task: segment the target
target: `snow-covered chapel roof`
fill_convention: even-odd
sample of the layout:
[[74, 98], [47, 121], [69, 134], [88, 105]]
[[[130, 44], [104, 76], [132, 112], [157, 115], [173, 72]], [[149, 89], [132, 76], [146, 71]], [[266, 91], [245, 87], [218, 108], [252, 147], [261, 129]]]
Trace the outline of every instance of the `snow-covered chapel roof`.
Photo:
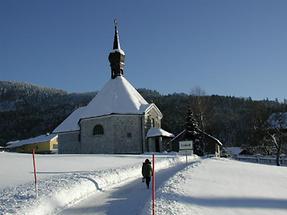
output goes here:
[[58, 126], [54, 129], [53, 133], [66, 132], [75, 131], [79, 130], [79, 127], [78, 122], [81, 117], [82, 114], [85, 108], [86, 107], [80, 107], [74, 111]]
[[109, 80], [103, 88], [91, 101], [86, 107], [81, 117], [82, 118], [87, 118], [111, 114], [143, 114], [149, 105], [148, 103], [129, 82], [122, 76], [118, 76], [115, 78]]
[[80, 129], [78, 123], [80, 119], [89, 118], [107, 115], [114, 114], [143, 114], [152, 106], [156, 106], [153, 104], [149, 104], [129, 82], [122, 76], [118, 76], [115, 78], [109, 80], [103, 88], [91, 101], [87, 106], [78, 108], [67, 117], [53, 132], [54, 133], [73, 131], [76, 131]]

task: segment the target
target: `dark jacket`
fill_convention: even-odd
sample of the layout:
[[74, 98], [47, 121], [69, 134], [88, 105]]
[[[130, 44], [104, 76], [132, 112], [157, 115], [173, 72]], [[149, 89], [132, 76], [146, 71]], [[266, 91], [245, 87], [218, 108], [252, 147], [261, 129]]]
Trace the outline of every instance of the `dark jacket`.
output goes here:
[[152, 170], [151, 163], [149, 162], [145, 162], [144, 164], [143, 162], [142, 169], [142, 173], [143, 177], [147, 178], [145, 177], [151, 177], [152, 175]]

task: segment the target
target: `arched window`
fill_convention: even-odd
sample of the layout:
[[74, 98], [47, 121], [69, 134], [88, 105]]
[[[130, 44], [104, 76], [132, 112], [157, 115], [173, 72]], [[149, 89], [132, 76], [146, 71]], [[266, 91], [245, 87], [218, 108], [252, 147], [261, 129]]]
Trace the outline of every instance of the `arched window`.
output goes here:
[[128, 138], [131, 138], [132, 137], [132, 133], [130, 132], [128, 132], [127, 135]]
[[97, 126], [96, 124], [93, 130], [93, 135], [103, 135], [104, 134], [104, 130], [103, 126], [98, 124]]

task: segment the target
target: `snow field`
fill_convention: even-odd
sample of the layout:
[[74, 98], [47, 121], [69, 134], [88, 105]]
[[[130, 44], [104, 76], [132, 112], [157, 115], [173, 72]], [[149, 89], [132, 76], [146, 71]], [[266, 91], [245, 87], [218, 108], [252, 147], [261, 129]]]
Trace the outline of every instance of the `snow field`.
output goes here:
[[186, 215], [192, 214], [195, 215], [212, 215], [216, 214], [227, 215], [282, 215], [287, 214], [287, 167], [281, 167], [257, 164], [241, 162], [227, 159], [219, 159], [214, 158], [202, 160], [201, 165], [197, 168], [192, 164], [178, 172], [157, 190], [156, 214], [173, 215], [177, 214]]
[[[137, 156], [130, 156], [125, 157], [109, 156], [107, 158], [112, 165], [111, 165], [105, 169], [87, 171], [69, 171], [44, 177], [39, 180], [38, 187], [38, 198], [35, 198], [35, 193], [33, 181], [27, 183], [2, 189], [0, 195], [0, 214], [51, 214], [58, 213], [65, 208], [69, 207], [86, 198], [95, 192], [99, 192], [117, 184], [126, 181], [132, 180], [141, 177], [141, 165], [145, 158], [150, 158], [150, 155], [141, 155]], [[156, 171], [173, 166], [179, 163], [185, 162], [185, 157], [179, 156], [164, 156], [156, 155]], [[120, 166], [115, 164], [121, 160], [130, 159], [132, 158], [132, 162], [129, 160], [128, 164], [124, 161], [121, 167], [114, 168], [110, 167], [113, 166]], [[97, 166], [106, 165], [103, 163], [98, 163], [97, 160], [100, 161], [101, 157], [94, 156], [94, 162], [97, 162]], [[55, 155], [50, 157], [46, 155], [45, 159], [47, 162], [55, 157]], [[79, 155], [73, 155], [74, 159], [79, 159]], [[19, 157], [16, 153], [14, 157]]]
[[[151, 190], [147, 191], [141, 181], [141, 164], [147, 158], [151, 158], [151, 155], [74, 155], [64, 156], [56, 155], [42, 156], [38, 155], [39, 165], [39, 196], [35, 199], [35, 194], [30, 160], [28, 170], [25, 166], [26, 155], [7, 153], [0, 153], [7, 161], [5, 167], [0, 166], [1, 181], [0, 186], [0, 214], [79, 214], [88, 214], [92, 213], [99, 214], [105, 213], [112, 214], [126, 214], [133, 210], [132, 214], [140, 214], [145, 215], [150, 214], [151, 204], [150, 198]], [[242, 162], [226, 159], [211, 158], [202, 160], [195, 157], [189, 158], [189, 163], [185, 168], [185, 157], [174, 155], [156, 155], [156, 182], [157, 186], [156, 197], [156, 214], [173, 215], [178, 214], [211, 215], [215, 214], [228, 215], [287, 215], [287, 168]], [[16, 179], [11, 181], [12, 186], [7, 186], [6, 176]], [[19, 179], [23, 175], [23, 183], [19, 184]], [[6, 169], [11, 170], [6, 174], [2, 171]], [[30, 176], [31, 180], [27, 182], [26, 176]]]

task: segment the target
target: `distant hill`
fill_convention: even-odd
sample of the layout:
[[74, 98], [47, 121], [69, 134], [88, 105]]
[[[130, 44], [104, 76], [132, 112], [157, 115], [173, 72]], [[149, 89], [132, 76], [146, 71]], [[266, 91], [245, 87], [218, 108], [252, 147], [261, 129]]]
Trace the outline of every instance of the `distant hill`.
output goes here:
[[49, 98], [58, 97], [58, 96], [67, 95], [66, 91], [49, 88], [39, 87], [31, 84], [7, 81], [0, 81], [0, 112], [7, 111], [12, 111], [17, 109], [25, 104], [34, 103], [40, 103], [44, 101]]
[[62, 90], [41, 87], [30, 84], [5, 81], [0, 81], [0, 145], [4, 145], [7, 141], [27, 138], [50, 132], [75, 109], [80, 106], [86, 105], [96, 94], [96, 92], [86, 93], [74, 93], [70, 94]]
[[[238, 98], [234, 97], [213, 95], [209, 96], [200, 96], [177, 93], [166, 95], [162, 95], [157, 91], [146, 89], [137, 89], [148, 102], [154, 102], [162, 112], [164, 116], [162, 120], [162, 127], [167, 130], [176, 134], [182, 131], [184, 125], [186, 112], [189, 107], [191, 108], [199, 122], [200, 127], [211, 134], [219, 138], [225, 145], [236, 146], [251, 144], [259, 140], [253, 139], [253, 130], [255, 125], [265, 120], [272, 112], [287, 111], [287, 105], [278, 102], [265, 100], [263, 101], [254, 101], [250, 98]], [[87, 104], [96, 94], [96, 92], [82, 93], [68, 93], [62, 90], [50, 88], [39, 87], [31, 84], [5, 81], [0, 81], [0, 145], [4, 146], [7, 141], [27, 138], [50, 132], [58, 125], [74, 110], [79, 107]]]

